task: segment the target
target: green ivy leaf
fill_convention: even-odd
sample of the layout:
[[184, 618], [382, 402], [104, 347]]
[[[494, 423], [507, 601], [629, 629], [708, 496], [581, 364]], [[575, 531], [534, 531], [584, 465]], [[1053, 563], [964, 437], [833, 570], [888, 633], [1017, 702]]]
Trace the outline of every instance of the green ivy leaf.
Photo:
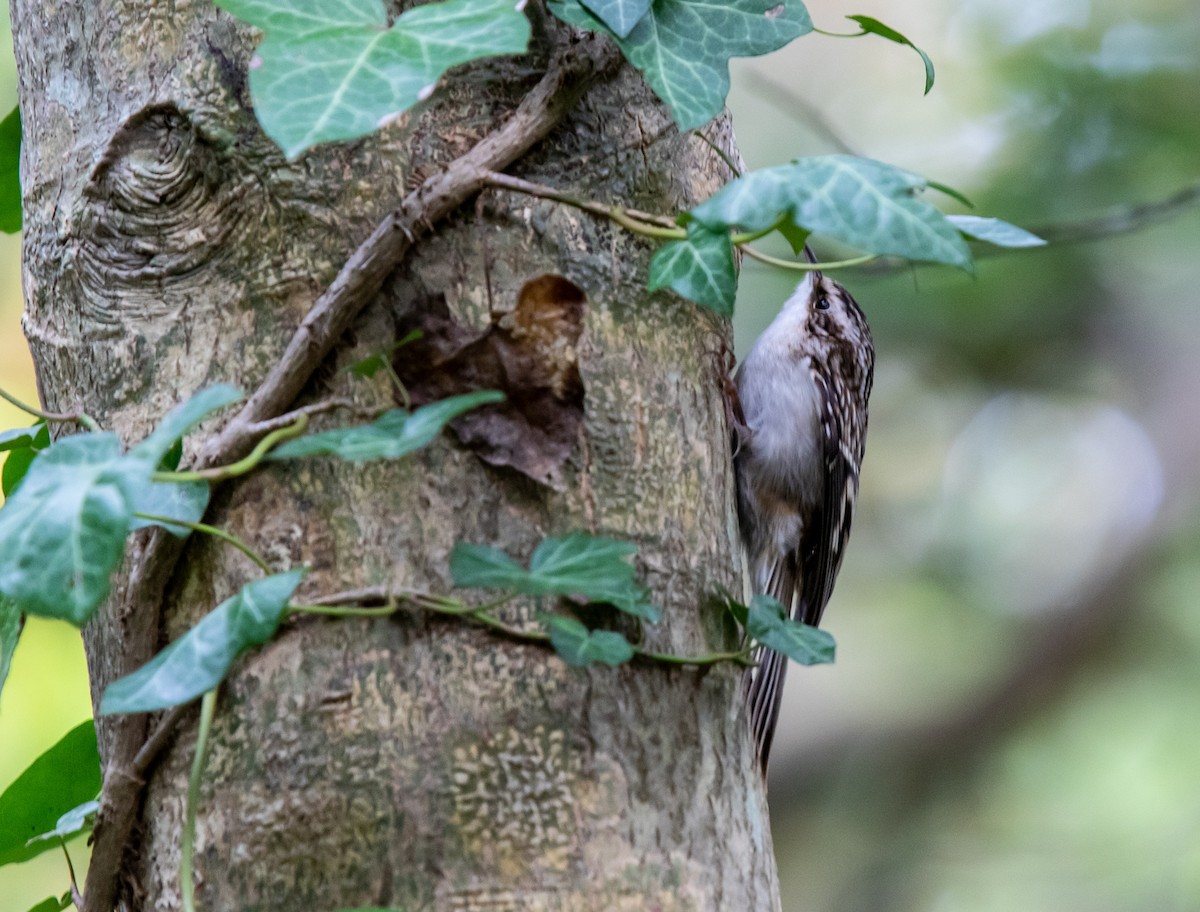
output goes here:
[[219, 685], [238, 656], [247, 650], [267, 642], [274, 634], [286, 610], [289, 599], [305, 573], [302, 568], [251, 582], [208, 614], [203, 619], [138, 670], [110, 684], [104, 692], [99, 711], [101, 715], [144, 712], [161, 709], [188, 702]]
[[746, 628], [750, 636], [762, 644], [784, 655], [802, 665], [832, 664], [835, 659], [835, 641], [830, 633], [788, 618], [785, 609], [777, 600], [765, 595], [756, 595], [748, 608]]
[[559, 596], [612, 605], [623, 612], [656, 623], [662, 612], [649, 601], [649, 591], [637, 582], [633, 565], [626, 559], [636, 553], [637, 547], [627, 542], [577, 532], [564, 537], [544, 539], [534, 552], [528, 571], [501, 550], [483, 545], [458, 543], [451, 554], [450, 569], [455, 586], [504, 590], [531, 596]]
[[651, 0], [580, 0], [581, 4], [607, 27], [618, 38], [626, 38], [639, 21], [651, 10]]
[[747, 625], [749, 610], [748, 606], [735, 599], [723, 587], [718, 589], [715, 598], [716, 602], [727, 611], [739, 626], [744, 629]]
[[22, 225], [22, 196], [19, 171], [21, 140], [21, 121], [18, 107], [14, 109], [0, 121], [0, 231], [11, 234], [20, 232]]
[[208, 415], [242, 399], [244, 395], [242, 391], [230, 384], [218, 384], [199, 391], [186, 401], [176, 406], [166, 414], [152, 433], [130, 450], [130, 456], [147, 461], [156, 469], [179, 440]]
[[140, 460], [122, 458], [119, 439], [113, 433], [89, 433], [70, 437], [55, 444], [35, 460], [23, 482], [0, 509], [0, 592], [15, 601], [24, 612], [67, 620], [82, 627], [109, 592], [112, 573], [121, 559], [138, 489], [146, 485], [153, 466]]
[[972, 257], [959, 231], [940, 212], [918, 194], [928, 185], [923, 176], [870, 159], [844, 155], [830, 155], [798, 159], [786, 165], [753, 171], [731, 182], [714, 196], [691, 211], [691, 216], [713, 231], [739, 227], [748, 231], [764, 231], [789, 221], [799, 228], [831, 237], [872, 253], [951, 264], [969, 270]]
[[26, 429], [17, 429], [9, 440], [9, 446], [0, 447], [0, 451], [7, 449], [10, 453], [5, 459], [3, 468], [0, 472], [0, 490], [6, 498], [10, 496], [27, 472], [39, 452], [50, 445], [49, 433], [45, 422], [41, 421]]
[[578, 532], [562, 537], [545, 538], [538, 546], [531, 558], [529, 578], [531, 589], [529, 594], [556, 593], [564, 595], [601, 596], [612, 590], [615, 584], [634, 580], [634, 567], [625, 559], [636, 554], [637, 548], [629, 542]]
[[466, 412], [484, 405], [504, 401], [504, 394], [494, 391], [479, 391], [448, 398], [419, 408], [410, 414], [402, 409], [388, 410], [371, 424], [330, 430], [305, 436], [288, 442], [274, 449], [268, 456], [268, 460], [281, 460], [316, 455], [332, 455], [354, 462], [370, 460], [399, 458], [429, 445], [448, 423]]
[[0, 693], [2, 693], [4, 684], [10, 669], [12, 658], [23, 628], [23, 616], [15, 602], [0, 594]]
[[[758, 56], [777, 49], [813, 29], [809, 15], [801, 0], [657, 0], [626, 37], [613, 36], [627, 60], [640, 70], [657, 95], [668, 105], [681, 132], [702, 126], [722, 111], [730, 86], [729, 61], [733, 57]], [[577, 0], [564, 0], [550, 4], [554, 14], [575, 27], [612, 33]]]
[[33, 837], [27, 841], [26, 846], [34, 845], [39, 842], [50, 841], [55, 844], [64, 841], [92, 828], [99, 805], [99, 801], [92, 800], [79, 805], [60, 816], [53, 829]]
[[609, 631], [591, 631], [576, 619], [558, 615], [541, 617], [549, 633], [552, 646], [560, 657], [569, 665], [580, 667], [598, 663], [613, 667], [629, 661], [633, 656], [633, 648], [621, 633]]
[[786, 221], [779, 225], [777, 229], [780, 234], [788, 243], [793, 253], [798, 256], [802, 254], [812, 232]]
[[67, 892], [61, 898], [51, 897], [47, 898], [30, 909], [28, 912], [61, 912], [72, 905], [71, 893]]
[[935, 77], [934, 65], [928, 54], [914, 44], [905, 36], [876, 19], [863, 15], [851, 15], [846, 18], [858, 23], [865, 33], [877, 35], [895, 43], [910, 47], [920, 56], [923, 62], [925, 71], [925, 83], [924, 94], [928, 94], [933, 86]]
[[965, 235], [996, 245], [1008, 248], [1026, 248], [1046, 245], [1046, 241], [1034, 234], [1000, 219], [963, 215], [948, 215], [947, 220]]
[[293, 37], [336, 27], [371, 27], [382, 29], [387, 27], [386, 13], [380, 0], [218, 0], [218, 6], [269, 34], [282, 37]]
[[[204, 481], [180, 482], [152, 482], [139, 487], [133, 507], [134, 513], [198, 523], [203, 517], [208, 505], [211, 491], [209, 484]], [[130, 528], [135, 530], [150, 526], [160, 526], [179, 538], [185, 538], [192, 533], [189, 528], [157, 520], [150, 520], [134, 515]]]
[[369, 134], [428, 95], [440, 77], [452, 67], [486, 56], [525, 53], [530, 34], [529, 23], [514, 0], [446, 0], [406, 10], [389, 29], [384, 5], [378, 0], [274, 0], [218, 0], [219, 6], [265, 31], [266, 36], [251, 64], [250, 85], [253, 103], [264, 130], [292, 160], [309, 148], [322, 142], [350, 139]]
[[712, 231], [692, 221], [688, 226], [686, 240], [669, 242], [656, 252], [650, 263], [648, 289], [653, 292], [667, 286], [684, 297], [727, 317], [732, 315], [737, 284], [732, 244], [727, 230]]
[[[35, 439], [40, 438], [42, 433], [45, 429], [45, 422], [39, 422], [28, 428], [15, 428], [0, 433], [0, 452], [9, 451], [20, 448], [35, 447]], [[40, 448], [43, 448], [49, 444], [48, 433], [47, 431], [45, 439]]]
[[0, 796], [0, 866], [27, 860], [56, 846], [48, 841], [27, 846], [29, 840], [54, 828], [62, 815], [95, 797], [101, 789], [101, 771], [94, 725], [90, 719], [70, 731], [52, 747], [36, 759]]
[[494, 547], [470, 543], [458, 542], [452, 550], [449, 563], [451, 575], [455, 585], [461, 587], [522, 591], [528, 582], [529, 573], [506, 553]]

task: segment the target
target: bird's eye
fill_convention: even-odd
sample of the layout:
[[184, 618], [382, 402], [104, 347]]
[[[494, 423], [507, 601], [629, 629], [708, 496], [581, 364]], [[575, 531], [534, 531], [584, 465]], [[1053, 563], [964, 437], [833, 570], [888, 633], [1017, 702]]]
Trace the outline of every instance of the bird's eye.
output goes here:
[[823, 295], [818, 297], [815, 305], [817, 310], [823, 311], [827, 311], [830, 306], [829, 299]]

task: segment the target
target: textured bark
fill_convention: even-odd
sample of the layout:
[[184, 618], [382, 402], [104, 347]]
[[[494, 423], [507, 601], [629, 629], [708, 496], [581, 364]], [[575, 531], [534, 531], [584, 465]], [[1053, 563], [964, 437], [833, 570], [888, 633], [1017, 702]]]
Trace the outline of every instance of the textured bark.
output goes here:
[[[571, 670], [547, 651], [416, 614], [392, 620], [296, 623], [242, 664], [223, 690], [200, 810], [197, 899], [204, 910], [332, 909], [372, 904], [408, 909], [773, 909], [779, 904], [765, 802], [741, 708], [739, 671], [673, 669], [647, 664], [587, 671]], [[12, 0], [24, 128], [26, 330], [49, 407], [82, 407], [132, 442], [175, 402], [205, 385], [228, 379], [252, 390], [276, 362], [300, 320], [359, 242], [414, 187], [501, 123], [545, 67], [546, 35], [530, 58], [487, 62], [455, 72], [426, 108], [368, 140], [319, 148], [289, 165], [262, 135], [249, 108], [244, 76], [254, 39], [207, 3], [120, 0], [92, 5]], [[389, 401], [387, 382], [356, 380], [339, 368], [387, 345], [400, 319], [440, 295], [457, 321], [482, 328], [490, 309], [512, 309], [522, 283], [545, 272], [565, 275], [588, 293], [579, 357], [586, 419], [558, 492], [482, 462], [447, 437], [416, 459], [357, 467], [324, 460], [273, 466], [219, 491], [208, 518], [248, 539], [279, 568], [310, 564], [305, 594], [383, 584], [448, 589], [447, 556], [456, 540], [493, 543], [524, 556], [542, 536], [581, 528], [637, 541], [639, 569], [664, 609], [664, 622], [644, 631], [651, 648], [689, 654], [730, 647], [731, 629], [703, 603], [715, 585], [741, 591], [717, 353], [728, 330], [674, 297], [644, 293], [648, 246], [602, 222], [556, 204], [490, 191], [440, 224], [402, 262], [301, 396], [300, 404], [337, 392], [372, 407]], [[708, 146], [677, 131], [635, 73], [624, 67], [595, 86], [555, 133], [512, 171], [584, 195], [657, 210], [689, 205], [713, 190], [726, 173]], [[164, 644], [253, 576], [243, 558], [206, 541], [191, 541], [169, 585], [161, 626], [134, 630], [118, 609], [122, 589], [84, 633], [95, 695], [144, 647]], [[194, 721], [154, 769], [122, 878], [120, 909], [178, 909], [178, 846]], [[101, 750], [111, 763], [116, 727], [104, 725]], [[722, 123], [711, 135], [731, 143]]]

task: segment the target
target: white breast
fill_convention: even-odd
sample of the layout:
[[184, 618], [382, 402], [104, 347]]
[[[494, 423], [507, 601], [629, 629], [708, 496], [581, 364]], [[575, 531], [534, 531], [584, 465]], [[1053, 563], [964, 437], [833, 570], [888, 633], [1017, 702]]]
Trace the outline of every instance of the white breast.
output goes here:
[[784, 499], [799, 506], [814, 503], [822, 496], [825, 473], [821, 449], [820, 422], [820, 396], [813, 379], [808, 358], [795, 358], [790, 343], [802, 329], [792, 325], [796, 316], [785, 311], [761, 336], [741, 366], [737, 379], [740, 399], [751, 436], [747, 444], [754, 474]]

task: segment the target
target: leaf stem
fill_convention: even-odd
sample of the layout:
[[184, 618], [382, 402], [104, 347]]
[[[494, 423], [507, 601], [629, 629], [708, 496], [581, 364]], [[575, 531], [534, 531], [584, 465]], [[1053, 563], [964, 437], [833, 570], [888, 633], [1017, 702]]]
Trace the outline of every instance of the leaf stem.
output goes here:
[[215, 688], [203, 694], [195, 752], [188, 782], [185, 822], [181, 842], [180, 870], [181, 884], [181, 899], [184, 912], [195, 912], [194, 891], [194, 849], [197, 809], [209, 734], [215, 713], [217, 692]]
[[762, 262], [779, 267], [792, 270], [805, 272], [816, 271], [829, 271], [861, 265], [874, 261], [879, 255], [869, 254], [838, 261], [809, 263], [785, 259], [766, 254], [744, 243], [738, 246], [749, 256]]
[[753, 232], [732, 233], [730, 242], [736, 246], [741, 246], [762, 238], [774, 232], [779, 226], [773, 225], [769, 227]]
[[161, 524], [181, 527], [196, 532], [206, 534], [225, 542], [240, 551], [266, 573], [270, 574], [272, 569], [265, 559], [241, 538], [223, 529], [203, 523], [199, 523], [138, 512], [134, 516], [144, 520]]
[[865, 30], [855, 33], [840, 33], [828, 31], [814, 26], [812, 32], [828, 37], [835, 38], [856, 38], [865, 36], [870, 33]]
[[[491, 613], [518, 596], [513, 591], [477, 606], [472, 606], [459, 599], [416, 590], [389, 592], [379, 587], [369, 587], [320, 597], [307, 604], [289, 605], [289, 612], [337, 617], [384, 617], [400, 610], [406, 601], [411, 607], [447, 617], [462, 617], [516, 640], [543, 645], [551, 641], [549, 635], [542, 630], [532, 630], [508, 624]], [[753, 665], [750, 648], [745, 646], [734, 652], [718, 652], [695, 656], [681, 656], [650, 651], [634, 646], [634, 655], [643, 660], [676, 666], [708, 666], [730, 662], [746, 667]], [[371, 607], [353, 602], [385, 601], [382, 605]]]
[[342, 618], [351, 617], [383, 617], [391, 615], [399, 609], [399, 605], [391, 604], [375, 607], [360, 606], [356, 605], [336, 606], [313, 604], [289, 604], [287, 609], [289, 613], [298, 613]]
[[70, 890], [72, 901], [78, 908], [82, 908], [82, 895], [77, 882], [76, 873], [66, 844], [66, 840], [60, 837], [60, 846], [64, 855], [69, 874]]
[[78, 423], [90, 431], [95, 432], [100, 430], [100, 426], [93, 418], [82, 412], [61, 413], [49, 412], [30, 405], [17, 398], [0, 387], [0, 397], [22, 411], [48, 422]]
[[538, 184], [498, 172], [486, 172], [484, 179], [487, 184], [495, 188], [508, 190], [561, 203], [611, 220], [632, 232], [647, 237], [666, 240], [681, 240], [686, 238], [686, 231], [672, 222], [668, 223], [667, 217], [642, 212], [613, 205], [607, 205], [579, 198], [545, 185]]
[[635, 656], [646, 660], [673, 665], [688, 666], [707, 666], [730, 662], [743, 666], [750, 666], [754, 664], [748, 650], [744, 649], [734, 652], [722, 652], [710, 653], [698, 656], [680, 656], [671, 654], [652, 652], [635, 647]]
[[209, 469], [175, 472], [164, 471], [156, 472], [151, 475], [151, 482], [177, 482], [200, 481], [219, 482], [245, 474], [255, 468], [273, 447], [280, 443], [301, 435], [307, 427], [308, 415], [303, 413], [298, 415], [294, 423], [266, 434], [246, 457], [226, 466], [217, 466]]

